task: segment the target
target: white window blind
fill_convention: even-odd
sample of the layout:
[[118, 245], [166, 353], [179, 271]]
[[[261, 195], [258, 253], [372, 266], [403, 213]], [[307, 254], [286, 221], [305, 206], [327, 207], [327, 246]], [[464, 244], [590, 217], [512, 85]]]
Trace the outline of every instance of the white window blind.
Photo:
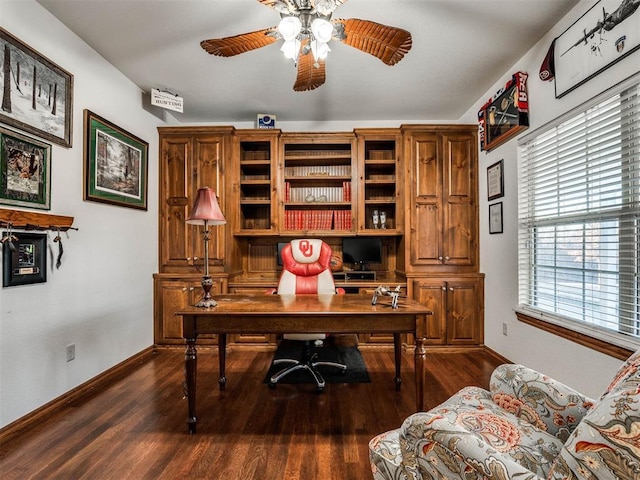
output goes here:
[[639, 269], [640, 205], [640, 82], [637, 78], [625, 86], [602, 96], [551, 125], [527, 136], [519, 145], [519, 309], [535, 317], [629, 348], [640, 346]]

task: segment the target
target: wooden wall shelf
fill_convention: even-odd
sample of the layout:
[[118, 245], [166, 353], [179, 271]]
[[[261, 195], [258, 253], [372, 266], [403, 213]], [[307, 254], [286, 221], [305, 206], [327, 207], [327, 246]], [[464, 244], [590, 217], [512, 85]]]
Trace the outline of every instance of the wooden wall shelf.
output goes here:
[[55, 230], [66, 231], [70, 229], [78, 230], [72, 226], [75, 217], [55, 215], [36, 212], [31, 212], [6, 209], [0, 208], [0, 225], [5, 227], [11, 224], [12, 229], [37, 230]]

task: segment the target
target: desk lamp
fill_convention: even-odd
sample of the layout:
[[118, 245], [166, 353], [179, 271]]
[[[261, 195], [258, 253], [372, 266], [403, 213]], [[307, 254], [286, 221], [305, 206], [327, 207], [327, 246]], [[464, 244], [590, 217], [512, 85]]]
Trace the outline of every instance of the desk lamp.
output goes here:
[[210, 238], [209, 225], [221, 225], [227, 222], [219, 206], [214, 189], [207, 187], [198, 189], [195, 202], [193, 208], [189, 217], [186, 221], [187, 224], [200, 225], [204, 226], [203, 234], [205, 247], [204, 274], [201, 284], [204, 291], [204, 297], [194, 306], [201, 307], [212, 307], [218, 305], [213, 299], [210, 292], [214, 283], [209, 273], [209, 249], [208, 245]]

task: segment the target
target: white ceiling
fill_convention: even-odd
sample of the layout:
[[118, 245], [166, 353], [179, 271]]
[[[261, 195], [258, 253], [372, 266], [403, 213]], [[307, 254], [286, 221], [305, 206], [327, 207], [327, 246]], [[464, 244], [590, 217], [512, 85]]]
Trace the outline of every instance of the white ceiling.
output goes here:
[[279, 49], [281, 42], [234, 57], [225, 58], [208, 55], [199, 45], [201, 40], [235, 35], [276, 25], [280, 17], [275, 11], [253, 0], [37, 0], [48, 10], [146, 92], [153, 88], [168, 89], [184, 98], [185, 112], [174, 116], [178, 122], [253, 122], [257, 113], [276, 114], [279, 121], [318, 122], [360, 120], [393, 121], [456, 121], [576, 4], [579, 0], [349, 0], [334, 12], [333, 18], [360, 18], [406, 29], [412, 33], [413, 47], [404, 59], [391, 68], [374, 57], [333, 40], [326, 64], [327, 79], [324, 85], [311, 92], [293, 92], [296, 72], [292, 62], [285, 60]]

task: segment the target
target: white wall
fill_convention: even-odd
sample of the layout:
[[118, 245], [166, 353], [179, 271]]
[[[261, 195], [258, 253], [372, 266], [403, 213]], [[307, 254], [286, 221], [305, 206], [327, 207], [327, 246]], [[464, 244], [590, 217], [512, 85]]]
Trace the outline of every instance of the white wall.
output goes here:
[[[485, 344], [516, 363], [522, 363], [567, 383], [587, 395], [596, 396], [600, 394], [619, 366], [621, 361], [517, 321], [513, 309], [518, 304], [517, 274], [517, 138], [487, 153], [481, 152], [479, 161], [480, 175], [480, 222], [481, 270], [486, 274], [485, 297]], [[542, 82], [538, 76], [539, 68], [553, 39], [558, 36], [594, 4], [593, 0], [581, 2], [549, 32], [482, 97], [465, 115], [468, 121], [473, 121], [482, 105], [517, 71], [527, 72], [530, 116], [530, 127], [526, 134], [579, 105], [639, 71], [640, 61], [640, 50], [634, 53], [560, 99], [556, 99], [553, 81]], [[486, 184], [486, 168], [504, 158], [505, 197], [494, 201], [503, 201], [504, 234], [490, 234], [488, 230], [488, 204]], [[502, 322], [507, 322], [508, 336], [502, 334]]]
[[[48, 256], [48, 281], [42, 284], [4, 288], [0, 291], [0, 427], [6, 425], [153, 344], [153, 312], [152, 275], [157, 269], [157, 200], [158, 156], [156, 127], [159, 120], [142, 109], [142, 95], [138, 88], [33, 0], [0, 0], [0, 25], [19, 39], [74, 75], [73, 122], [73, 147], [68, 149], [53, 144], [52, 162], [51, 214], [73, 216], [78, 230], [62, 234], [64, 249], [61, 269], [55, 269], [55, 255]], [[148, 211], [83, 201], [83, 109], [88, 109], [137, 136], [149, 142], [149, 170]], [[76, 359], [66, 363], [65, 347], [73, 342], [76, 346]], [[50, 233], [48, 245], [57, 253], [57, 245], [52, 242], [54, 235]]]

